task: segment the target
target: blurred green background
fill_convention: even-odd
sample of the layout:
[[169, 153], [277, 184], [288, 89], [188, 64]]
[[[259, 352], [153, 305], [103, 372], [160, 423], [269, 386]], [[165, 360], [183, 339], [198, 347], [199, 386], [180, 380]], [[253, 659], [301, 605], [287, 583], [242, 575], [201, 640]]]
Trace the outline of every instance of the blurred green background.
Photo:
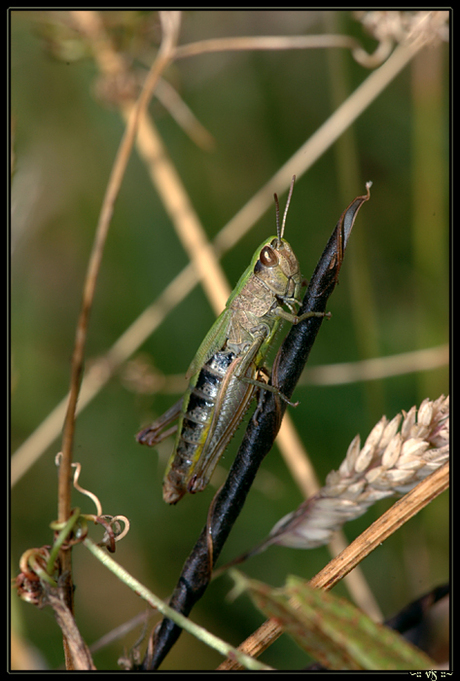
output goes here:
[[[311, 365], [354, 361], [441, 345], [448, 340], [449, 213], [448, 46], [426, 48], [296, 184], [285, 233], [308, 279], [344, 207], [373, 180], [372, 197], [359, 214], [336, 292], [329, 305], [333, 320], [323, 325], [310, 359]], [[97, 96], [98, 69], [73, 30], [59, 27], [67, 12], [16, 12], [11, 13], [11, 99], [14, 163], [11, 197], [11, 376], [11, 441], [13, 452], [36, 428], [68, 391], [70, 362], [86, 267], [107, 181], [124, 128], [119, 112]], [[208, 235], [212, 238], [369, 74], [345, 49], [206, 54], [174, 63], [165, 74], [217, 143], [212, 153], [196, 147], [155, 99], [149, 108]], [[127, 515], [132, 529], [117, 549], [116, 559], [160, 596], [166, 599], [176, 584], [182, 565], [204, 525], [214, 486], [169, 508], [162, 500], [161, 481], [171, 442], [164, 443], [160, 453], [140, 447], [133, 438], [139, 427], [164, 411], [177, 396], [135, 394], [120, 372], [78, 417], [73, 458], [82, 464], [81, 485], [99, 495], [105, 513]], [[133, 153], [116, 203], [91, 316], [86, 355], [87, 365], [106, 351], [188, 262], [141, 160]], [[447, 366], [435, 370], [346, 385], [297, 387], [294, 397], [301, 405], [290, 411], [322, 482], [330, 469], [337, 468], [356, 432], [364, 439], [383, 413], [392, 418], [397, 412], [449, 391]], [[392, 615], [417, 596], [448, 579], [448, 498], [444, 493], [360, 565], [385, 616]], [[192, 11], [183, 14], [180, 44], [220, 36], [340, 33], [355, 36], [372, 52], [377, 44], [348, 12], [290, 11]], [[57, 440], [11, 491], [11, 540], [13, 576], [22, 551], [51, 542], [49, 524], [57, 515]], [[74, 550], [76, 619], [88, 645], [139, 612], [143, 603], [93, 560], [83, 548]], [[276, 448], [266, 459], [220, 560], [221, 564], [261, 541], [279, 518], [297, 507], [302, 498]], [[141, 348], [164, 374], [183, 374], [215, 316], [198, 286]], [[191, 618], [236, 646], [264, 620], [244, 596], [229, 603], [230, 579], [223, 577], [211, 585]], [[121, 53], [141, 75], [152, 61], [161, 34], [156, 12], [104, 12], [106, 27]], [[54, 669], [62, 663], [61, 635], [50, 609], [39, 610], [12, 595], [12, 611], [19, 636], [36, 652], [36, 665]], [[243, 566], [249, 575], [278, 586], [290, 572], [309, 579], [329, 561], [326, 547], [306, 552], [273, 547]], [[274, 232], [274, 208], [223, 258], [222, 265], [233, 287], [261, 240]], [[213, 669], [222, 658], [184, 633], [161, 669]], [[309, 660], [284, 636], [264, 656], [265, 663], [284, 669], [303, 667]], [[115, 669], [123, 647], [134, 644], [140, 629], [93, 657], [98, 669]], [[344, 529], [351, 540], [389, 506], [382, 502]], [[241, 428], [220, 465], [227, 471], [243, 434]], [[73, 503], [91, 514], [91, 502], [75, 492]], [[342, 584], [335, 591], [347, 595]]]

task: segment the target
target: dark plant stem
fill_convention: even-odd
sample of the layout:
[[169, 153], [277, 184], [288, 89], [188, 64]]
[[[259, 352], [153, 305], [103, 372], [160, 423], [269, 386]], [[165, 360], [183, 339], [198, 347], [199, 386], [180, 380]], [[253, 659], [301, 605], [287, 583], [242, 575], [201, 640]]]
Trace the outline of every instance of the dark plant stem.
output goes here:
[[[260, 464], [271, 448], [280, 427], [287, 404], [273, 393], [266, 391], [261, 407], [249, 422], [244, 438], [226, 481], [213, 500], [208, 516], [208, 520], [185, 564], [169, 603], [171, 607], [187, 616], [195, 604], [202, 596], [210, 581], [212, 569], [243, 506]], [[370, 196], [368, 183], [367, 194], [356, 198], [343, 213], [323, 252], [308, 286], [299, 315], [309, 312], [325, 312], [328, 299], [336, 285], [344, 254], [355, 218], [361, 206]], [[307, 360], [323, 319], [319, 317], [311, 317], [292, 327], [281, 347], [275, 360], [272, 375], [272, 382], [286, 397], [290, 398]], [[181, 633], [181, 628], [165, 617], [152, 634], [142, 668], [150, 670], [157, 669]]]

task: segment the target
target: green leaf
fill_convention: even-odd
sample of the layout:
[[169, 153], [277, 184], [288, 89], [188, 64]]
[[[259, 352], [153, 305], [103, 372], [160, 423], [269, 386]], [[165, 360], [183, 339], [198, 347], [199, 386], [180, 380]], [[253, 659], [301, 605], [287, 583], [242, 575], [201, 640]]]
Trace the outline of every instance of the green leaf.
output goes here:
[[256, 580], [251, 580], [236, 571], [231, 571], [238, 589], [246, 588], [257, 607], [267, 616], [276, 619], [285, 632], [291, 636], [299, 646], [328, 669], [341, 670], [422, 670], [435, 668], [436, 664], [420, 650], [405, 640], [400, 634], [381, 624], [376, 623], [349, 602], [330, 593], [310, 587], [308, 583], [295, 576], [288, 576], [286, 586], [282, 588], [274, 588]]

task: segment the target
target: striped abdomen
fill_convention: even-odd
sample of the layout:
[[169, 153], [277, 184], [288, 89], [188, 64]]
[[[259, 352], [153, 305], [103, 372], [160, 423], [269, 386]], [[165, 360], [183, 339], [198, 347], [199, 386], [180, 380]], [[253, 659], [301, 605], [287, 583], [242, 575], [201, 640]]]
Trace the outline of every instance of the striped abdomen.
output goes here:
[[216, 464], [228, 442], [235, 431], [245, 412], [253, 391], [253, 386], [236, 377], [236, 370], [241, 360], [234, 352], [222, 350], [214, 354], [203, 366], [199, 372], [196, 381], [192, 380], [184, 397], [175, 445], [165, 476], [163, 488], [164, 501], [175, 504], [186, 492], [196, 492], [204, 488], [208, 482]]

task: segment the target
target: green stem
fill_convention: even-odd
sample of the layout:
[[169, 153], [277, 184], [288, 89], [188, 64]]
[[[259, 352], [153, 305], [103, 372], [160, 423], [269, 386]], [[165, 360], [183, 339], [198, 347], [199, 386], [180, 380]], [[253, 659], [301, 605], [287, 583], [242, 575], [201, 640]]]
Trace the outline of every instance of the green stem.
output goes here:
[[49, 574], [52, 574], [54, 570], [54, 566], [60, 549], [69, 536], [73, 528], [80, 517], [80, 508], [75, 508], [55, 540], [48, 560], [46, 569]]
[[131, 575], [122, 567], [103, 549], [97, 546], [91, 539], [87, 538], [82, 542], [90, 551], [98, 559], [122, 581], [138, 595], [149, 603], [152, 607], [156, 609], [164, 616], [172, 620], [179, 626], [184, 629], [209, 646], [213, 648], [226, 657], [230, 656], [238, 659], [240, 663], [250, 670], [266, 671], [272, 669], [257, 660], [240, 652], [235, 648], [183, 615], [174, 610]]

